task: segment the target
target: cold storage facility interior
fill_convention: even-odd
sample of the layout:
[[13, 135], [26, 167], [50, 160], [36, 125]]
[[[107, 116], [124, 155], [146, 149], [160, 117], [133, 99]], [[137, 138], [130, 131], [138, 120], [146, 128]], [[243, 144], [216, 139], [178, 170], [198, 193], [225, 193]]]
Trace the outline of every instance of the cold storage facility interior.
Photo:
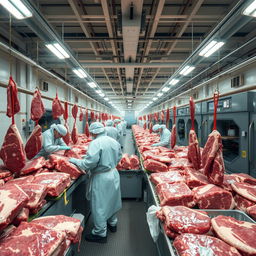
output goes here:
[[135, 0], [0, 0], [0, 252], [0, 256], [124, 255], [131, 256], [144, 255], [161, 256], [256, 255], [256, 23], [256, 0]]

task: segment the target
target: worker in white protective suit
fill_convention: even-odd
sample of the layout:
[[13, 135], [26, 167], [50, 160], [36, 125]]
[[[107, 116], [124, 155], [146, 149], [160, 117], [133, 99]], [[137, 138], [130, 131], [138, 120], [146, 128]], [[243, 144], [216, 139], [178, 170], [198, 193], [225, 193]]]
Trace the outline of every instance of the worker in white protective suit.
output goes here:
[[123, 128], [121, 122], [121, 120], [119, 119], [115, 119], [114, 122], [116, 124], [116, 128], [119, 134], [120, 138], [119, 137], [119, 142], [121, 146], [122, 149], [123, 147]]
[[170, 147], [170, 143], [171, 133], [166, 127], [166, 125], [163, 125], [155, 124], [152, 129], [154, 131], [152, 132], [159, 133], [160, 135], [160, 142], [153, 144], [151, 145], [154, 146], [161, 146], [169, 148]]
[[107, 136], [111, 137], [117, 141], [117, 142], [121, 142], [119, 141], [120, 137], [118, 130], [114, 127], [113, 128], [114, 122], [111, 120], [107, 120], [106, 123], [105, 132]]
[[92, 242], [107, 243], [107, 227], [112, 232], [116, 232], [117, 228], [117, 217], [116, 215], [117, 211], [121, 209], [120, 177], [116, 167], [122, 156], [120, 145], [117, 141], [110, 137], [105, 135], [104, 127], [100, 122], [95, 122], [90, 125], [89, 130], [93, 139], [89, 146], [87, 153], [83, 159], [78, 159], [72, 158], [68, 161], [78, 166], [79, 169], [89, 171], [90, 177], [88, 196], [90, 200], [92, 218], [93, 220], [94, 226], [91, 233], [85, 236], [85, 240]]
[[67, 144], [63, 141], [62, 137], [63, 137], [67, 134], [67, 130], [65, 126], [60, 124], [52, 124], [50, 128], [44, 132], [43, 131], [42, 138], [42, 147], [38, 154], [33, 158], [37, 158], [41, 156], [48, 158], [50, 154], [61, 150], [70, 150], [71, 148], [67, 146]]
[[127, 123], [124, 119], [123, 117], [122, 120], [121, 124], [122, 124], [123, 135], [126, 136], [126, 133]]

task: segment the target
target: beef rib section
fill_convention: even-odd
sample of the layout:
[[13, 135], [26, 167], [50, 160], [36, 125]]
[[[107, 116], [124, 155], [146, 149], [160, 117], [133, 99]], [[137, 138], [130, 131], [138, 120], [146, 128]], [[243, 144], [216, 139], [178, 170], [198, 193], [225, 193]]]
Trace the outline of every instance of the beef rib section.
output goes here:
[[152, 159], [147, 159], [149, 160], [144, 161], [144, 165], [145, 169], [151, 172], [164, 172], [168, 171], [168, 169], [167, 165], [158, 161], [156, 161]]
[[179, 171], [168, 171], [170, 172], [166, 172], [154, 173], [150, 175], [150, 180], [156, 185], [160, 184], [161, 183], [168, 183], [183, 182], [185, 181], [184, 177], [181, 175]]
[[201, 156], [200, 149], [196, 133], [194, 130], [190, 130], [189, 135], [189, 141], [188, 152], [187, 156], [189, 161], [193, 164], [193, 166], [196, 170], [200, 169], [201, 165]]
[[250, 255], [255, 255], [256, 253], [256, 245], [255, 241], [256, 233], [256, 224], [248, 222], [242, 221], [240, 221], [232, 217], [224, 216], [221, 215], [216, 217], [212, 219], [212, 226], [215, 232], [218, 236], [220, 238], [227, 243], [232, 246], [233, 246], [239, 250], [243, 253], [246, 253]]
[[20, 172], [21, 175], [26, 175], [43, 167], [44, 166], [46, 161], [44, 157], [38, 157], [40, 158], [33, 159], [29, 161], [27, 161], [25, 166], [24, 166]]
[[251, 201], [256, 202], [256, 185], [252, 185], [247, 183], [240, 182], [236, 182], [236, 183], [231, 184], [233, 190], [238, 194], [247, 199]]

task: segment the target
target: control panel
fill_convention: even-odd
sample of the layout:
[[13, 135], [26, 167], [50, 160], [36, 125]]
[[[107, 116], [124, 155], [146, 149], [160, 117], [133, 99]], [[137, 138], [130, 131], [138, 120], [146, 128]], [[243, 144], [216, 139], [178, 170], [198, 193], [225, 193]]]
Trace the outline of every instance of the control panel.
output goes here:
[[[225, 98], [227, 99], [223, 99], [219, 100], [218, 104], [217, 111], [218, 112], [225, 110], [231, 109], [232, 105], [231, 102], [231, 98]], [[212, 101], [213, 102], [208, 102], [208, 112], [213, 112], [214, 110], [214, 102]]]

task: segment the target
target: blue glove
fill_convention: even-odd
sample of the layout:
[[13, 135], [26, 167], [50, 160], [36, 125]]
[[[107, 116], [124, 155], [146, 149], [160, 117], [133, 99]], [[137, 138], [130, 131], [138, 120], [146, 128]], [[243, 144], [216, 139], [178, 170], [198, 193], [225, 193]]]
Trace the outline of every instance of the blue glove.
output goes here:
[[69, 161], [71, 163], [77, 165], [79, 161], [79, 159], [74, 158], [70, 158]]
[[60, 150], [70, 150], [71, 148], [67, 146], [60, 146]]

